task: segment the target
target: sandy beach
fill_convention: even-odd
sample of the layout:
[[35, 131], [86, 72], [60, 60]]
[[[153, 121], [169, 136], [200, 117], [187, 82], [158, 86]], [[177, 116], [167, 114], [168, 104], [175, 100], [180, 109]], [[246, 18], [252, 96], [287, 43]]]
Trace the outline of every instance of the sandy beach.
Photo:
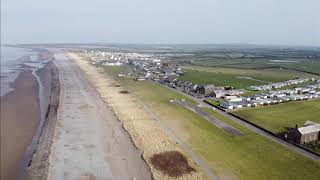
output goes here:
[[60, 93], [59, 106], [57, 112], [57, 117], [49, 158], [49, 167], [47, 177], [48, 180], [63, 179], [137, 179], [141, 180], [146, 179], [152, 179], [149, 170], [141, 156], [143, 152], [135, 147], [129, 136], [124, 130], [121, 123], [114, 114], [109, 105], [104, 102], [96, 91], [88, 81], [78, 66], [74, 63], [66, 58], [65, 54], [57, 52], [55, 56], [55, 63], [59, 71]]
[[[146, 108], [132, 95], [127, 90], [122, 87], [113, 79], [104, 72], [89, 64], [89, 62], [74, 53], [69, 53], [68, 55], [81, 69], [92, 84], [96, 89], [103, 100], [108, 103], [123, 125], [124, 129], [128, 132], [136, 147], [143, 151], [143, 157], [150, 169], [154, 179], [179, 179], [183, 180], [190, 179], [210, 179], [201, 169], [186, 153], [182, 148], [178, 146], [175, 142], [161, 127]], [[177, 177], [170, 176], [157, 168], [157, 165], [154, 165], [151, 159], [156, 155], [161, 155], [167, 152], [177, 152], [184, 155], [186, 158], [186, 164], [189, 164], [194, 171], [182, 174]]]
[[40, 118], [40, 111], [38, 97], [38, 86], [37, 82], [35, 78], [32, 74], [31, 70], [22, 72], [13, 84], [15, 90], [10, 92], [4, 96], [1, 97], [1, 179], [15, 179], [16, 177], [18, 167], [21, 160], [26, 149], [30, 143], [34, 135], [39, 123]]

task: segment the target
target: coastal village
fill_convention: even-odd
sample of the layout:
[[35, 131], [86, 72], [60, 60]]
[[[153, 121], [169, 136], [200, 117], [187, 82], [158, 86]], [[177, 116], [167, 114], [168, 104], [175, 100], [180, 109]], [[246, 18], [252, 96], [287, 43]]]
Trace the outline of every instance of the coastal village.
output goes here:
[[298, 180], [320, 180], [320, 12], [320, 0], [302, 1], [222, 1], [117, 1], [113, 0], [73, 1], [39, 1], [1, 0], [1, 18], [0, 125], [0, 180]]
[[[138, 81], [143, 81], [148, 80], [163, 84], [202, 100], [212, 100], [218, 103], [218, 107], [228, 111], [237, 109], [271, 105], [293, 101], [310, 100], [308, 99], [320, 98], [320, 80], [313, 78], [301, 78], [299, 77], [282, 82], [273, 83], [257, 86], [251, 86], [245, 89], [236, 89], [230, 86], [223, 87], [212, 84], [195, 84], [184, 80], [180, 80], [179, 77], [185, 75], [180, 64], [164, 61], [167, 57], [163, 56], [159, 57], [152, 54], [145, 54], [135, 53], [90, 51], [91, 63], [95, 65], [114, 66], [128, 65], [132, 66], [132, 70], [117, 74], [121, 77], [133, 78]], [[293, 128], [286, 133], [285, 138], [299, 144], [303, 144], [320, 140], [320, 125], [311, 121], [306, 121], [305, 126]], [[256, 91], [255, 95], [249, 96], [244, 96], [244, 94], [249, 91]], [[285, 88], [290, 86], [294, 88]]]
[[[313, 78], [299, 78], [288, 80], [283, 82], [271, 83], [259, 86], [251, 86], [246, 89], [235, 89], [230, 86], [220, 87], [213, 84], [195, 84], [184, 80], [180, 80], [179, 77], [184, 75], [181, 65], [162, 60], [154, 55], [148, 54], [128, 53], [106, 52], [91, 52], [92, 56], [91, 60], [93, 64], [99, 64], [107, 66], [119, 66], [123, 64], [127, 64], [133, 67], [131, 72], [118, 74], [118, 76], [134, 78], [139, 81], [150, 80], [158, 82], [166, 85], [198, 98], [203, 99], [211, 99], [219, 101], [219, 106], [227, 110], [276, 104], [292, 101], [306, 100], [310, 99], [319, 98], [320, 94], [320, 80]], [[256, 91], [257, 93], [252, 96], [242, 96], [249, 91]], [[307, 84], [297, 87], [285, 89], [286, 86], [298, 85], [305, 83]]]

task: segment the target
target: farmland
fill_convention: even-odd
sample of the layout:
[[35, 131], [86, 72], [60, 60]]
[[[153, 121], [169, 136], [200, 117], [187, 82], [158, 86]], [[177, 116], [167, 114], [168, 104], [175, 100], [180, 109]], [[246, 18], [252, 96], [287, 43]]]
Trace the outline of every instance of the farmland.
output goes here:
[[175, 134], [179, 136], [181, 140], [188, 144], [194, 152], [208, 164], [211, 169], [223, 179], [280, 179], [284, 177], [287, 179], [314, 179], [320, 176], [320, 163], [308, 159], [292, 151], [287, 149], [280, 145], [262, 137], [255, 133], [241, 126], [213, 111], [206, 109], [209, 113], [223, 121], [239, 129], [245, 133], [243, 136], [235, 137], [229, 135], [220, 129], [214, 126], [196, 114], [178, 105], [170, 103], [169, 100], [177, 98], [178, 99], [183, 98], [191, 102], [195, 103], [186, 97], [158, 84], [146, 81], [136, 81], [127, 78], [117, 77], [117, 73], [122, 71], [124, 67], [107, 67], [106, 72], [110, 74], [119, 81], [119, 83], [125, 87], [145, 103], [161, 120], [166, 126], [173, 130]]
[[284, 67], [292, 68], [302, 70], [311, 72], [320, 74], [320, 61], [312, 61], [310, 62], [303, 62], [292, 64], [287, 64], [281, 65]]
[[292, 102], [269, 106], [258, 107], [234, 111], [233, 114], [234, 114], [250, 121], [275, 133], [279, 133], [285, 131], [287, 126], [293, 128], [297, 124], [301, 126], [308, 120], [318, 122], [320, 122], [320, 99], [315, 100]]
[[210, 67], [188, 66], [184, 66], [183, 70], [186, 70], [185, 75], [180, 77], [180, 79], [199, 84], [214, 84], [217, 86], [232, 86], [236, 88], [247, 88], [248, 86], [265, 84], [268, 82], [279, 82], [298, 77], [308, 77], [311, 75], [290, 70], [280, 69], [261, 69], [257, 70], [253, 69], [242, 69], [232, 68]]

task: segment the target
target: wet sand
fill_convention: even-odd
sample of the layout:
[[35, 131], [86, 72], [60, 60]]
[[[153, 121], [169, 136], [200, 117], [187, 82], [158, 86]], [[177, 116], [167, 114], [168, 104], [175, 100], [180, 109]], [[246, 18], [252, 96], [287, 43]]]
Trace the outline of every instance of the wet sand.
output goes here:
[[34, 135], [38, 126], [40, 119], [40, 108], [38, 98], [38, 85], [37, 81], [33, 75], [31, 70], [28, 70], [21, 73], [13, 84], [15, 90], [1, 97], [1, 166], [1, 179], [6, 179], [10, 180], [16, 178], [17, 170], [26, 149], [31, 142]]
[[41, 81], [44, 86], [43, 101], [44, 106], [47, 107], [44, 118], [42, 118], [38, 130], [41, 130], [41, 133], [36, 136], [39, 140], [31, 161], [26, 171], [26, 179], [46, 179], [49, 163], [48, 157], [49, 157], [51, 145], [57, 117], [57, 108], [59, 104], [60, 85], [59, 84], [59, 75], [58, 71], [56, 67], [52, 62], [38, 72], [43, 74], [41, 74]]

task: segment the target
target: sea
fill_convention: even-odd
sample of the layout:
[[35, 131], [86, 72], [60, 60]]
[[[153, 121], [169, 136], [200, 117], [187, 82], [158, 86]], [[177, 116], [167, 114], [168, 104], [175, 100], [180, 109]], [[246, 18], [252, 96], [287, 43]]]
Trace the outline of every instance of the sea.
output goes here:
[[9, 84], [13, 83], [18, 76], [21, 71], [21, 67], [20, 66], [23, 62], [25, 59], [22, 57], [27, 57], [36, 54], [31, 49], [19, 48], [7, 46], [1, 46], [1, 65], [0, 78], [1, 76], [0, 82], [1, 84], [0, 95], [3, 96], [13, 90], [15, 90]]
[[21, 48], [8, 46], [1, 46], [1, 76], [0, 83], [1, 91], [0, 95], [4, 96], [15, 89], [11, 85], [18, 77], [21, 72], [25, 70], [31, 70], [33, 75], [37, 81], [39, 90], [38, 91], [40, 110], [40, 123], [30, 144], [26, 149], [24, 154], [19, 165], [18, 170], [17, 179], [24, 179], [25, 174], [25, 170], [28, 165], [31, 161], [34, 152], [37, 146], [37, 143], [40, 137], [42, 129], [44, 125], [46, 111], [48, 104], [47, 95], [45, 96], [44, 88], [42, 83], [41, 78], [38, 74], [38, 70], [42, 68], [51, 61], [44, 59], [39, 59], [39, 51], [34, 50], [25, 48]]
[[21, 65], [26, 65], [30, 67], [29, 70], [33, 70], [33, 73], [32, 73], [37, 80], [40, 86], [41, 86], [40, 79], [36, 73], [36, 71], [44, 67], [49, 61], [47, 60], [39, 60], [38, 57], [38, 51], [35, 51], [31, 49], [23, 48], [8, 46], [1, 46], [1, 77], [0, 81], [1, 83], [1, 91], [0, 96], [4, 96], [5, 95], [11, 91], [15, 90], [14, 89], [11, 85], [16, 79], [21, 71], [25, 69]]

